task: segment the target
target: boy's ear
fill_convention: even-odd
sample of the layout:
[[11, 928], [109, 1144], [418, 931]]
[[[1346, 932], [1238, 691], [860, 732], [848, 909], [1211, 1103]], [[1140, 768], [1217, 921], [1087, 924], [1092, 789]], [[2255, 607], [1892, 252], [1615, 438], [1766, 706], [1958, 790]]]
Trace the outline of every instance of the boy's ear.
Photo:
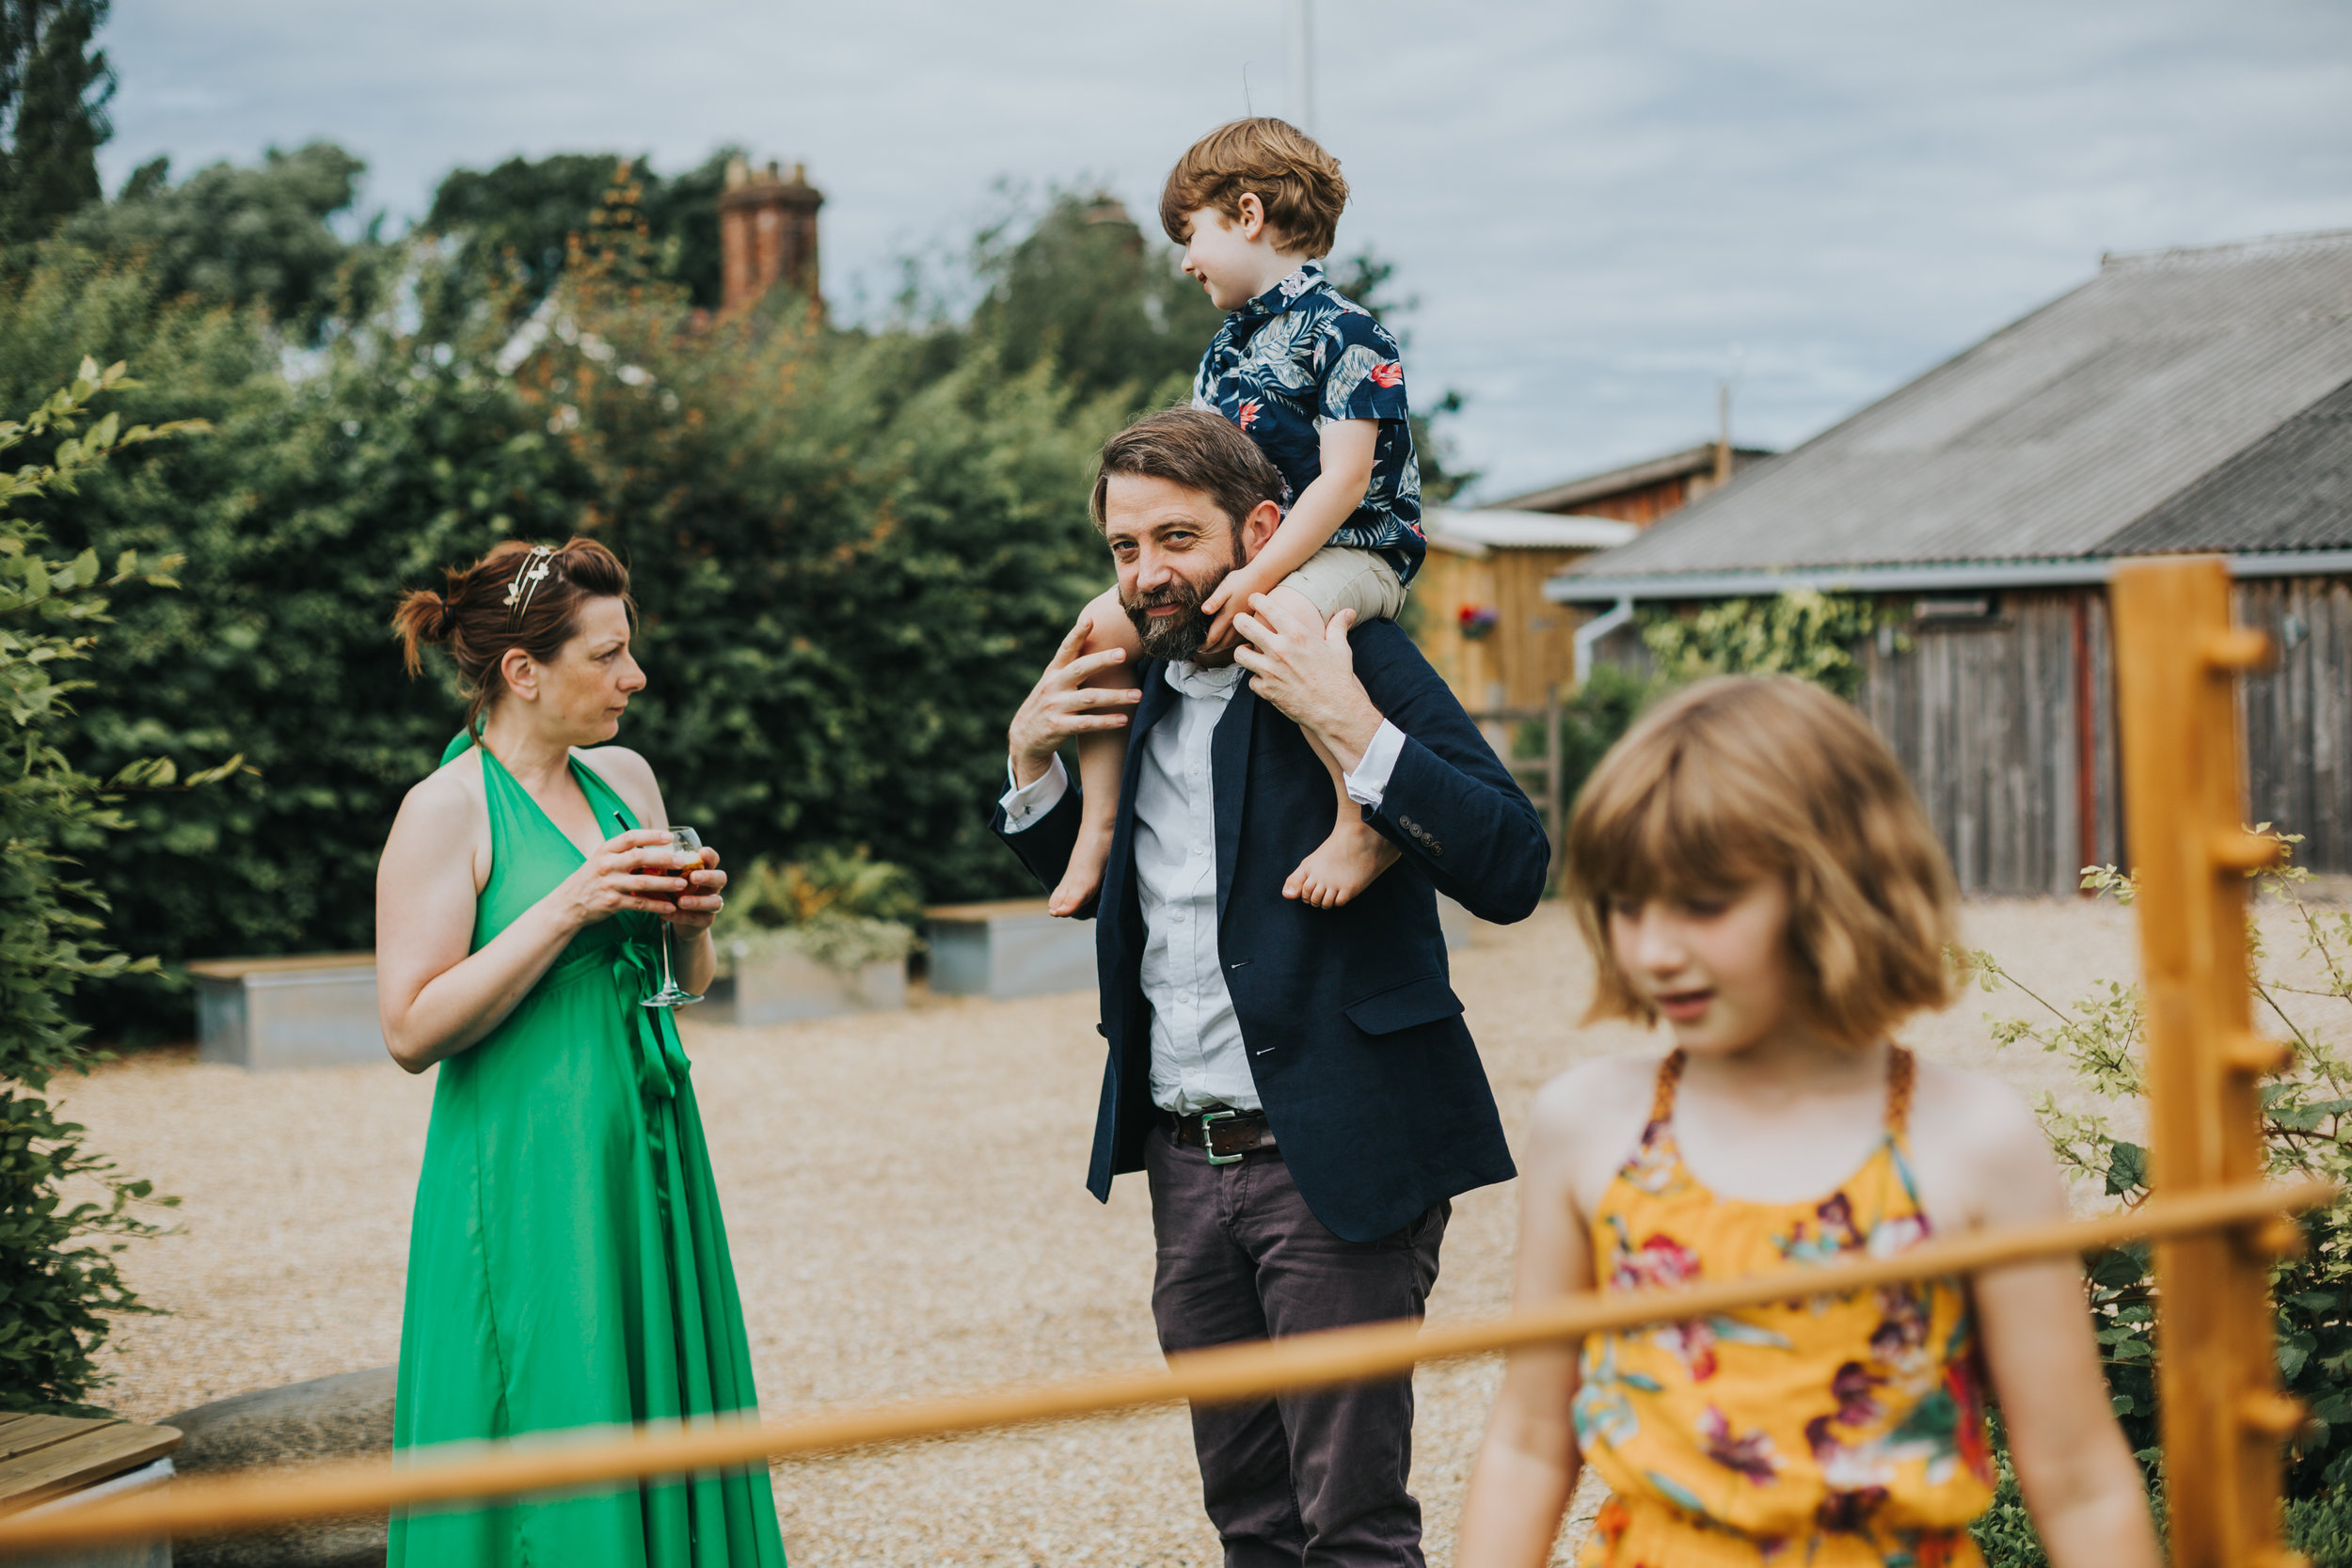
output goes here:
[[1266, 216], [1263, 202], [1256, 193], [1245, 193], [1237, 198], [1238, 215], [1235, 226], [1246, 240], [1256, 241], [1265, 230]]

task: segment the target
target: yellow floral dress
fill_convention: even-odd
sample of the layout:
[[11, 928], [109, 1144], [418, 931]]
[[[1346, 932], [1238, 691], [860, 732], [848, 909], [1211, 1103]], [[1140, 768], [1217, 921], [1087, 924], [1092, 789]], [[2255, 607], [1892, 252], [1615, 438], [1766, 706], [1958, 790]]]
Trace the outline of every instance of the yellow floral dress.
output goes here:
[[[1758, 1563], [1833, 1568], [1976, 1568], [1982, 1560], [1965, 1527], [1990, 1503], [1994, 1481], [1971, 1305], [1963, 1280], [1946, 1277], [1785, 1303], [1587, 1338], [1573, 1412], [1581, 1449], [1613, 1489], [1580, 1568], [1751, 1568]], [[1677, 1051], [1661, 1065], [1652, 1114], [1638, 1149], [1613, 1180], [1591, 1223], [1595, 1268], [1603, 1290], [1629, 1291], [1740, 1277], [1781, 1266], [1902, 1252], [1930, 1234], [1908, 1161], [1905, 1132], [1915, 1068], [1909, 1052], [1891, 1051], [1885, 1139], [1863, 1166], [1822, 1201], [1781, 1204], [1720, 1198], [1691, 1176], [1672, 1133], [1672, 1109], [1685, 1057]]]

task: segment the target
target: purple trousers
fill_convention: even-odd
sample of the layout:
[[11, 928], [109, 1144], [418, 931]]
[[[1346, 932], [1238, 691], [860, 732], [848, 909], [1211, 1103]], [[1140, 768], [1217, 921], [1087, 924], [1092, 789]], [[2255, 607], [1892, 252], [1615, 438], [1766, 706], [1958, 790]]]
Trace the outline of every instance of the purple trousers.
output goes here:
[[[1146, 1158], [1158, 1254], [1152, 1306], [1162, 1349], [1168, 1353], [1423, 1314], [1451, 1207], [1442, 1201], [1400, 1231], [1367, 1244], [1343, 1241], [1320, 1224], [1305, 1204], [1278, 1148], [1253, 1152], [1232, 1164], [1212, 1165], [1203, 1150], [1182, 1144], [1164, 1127], [1151, 1135]], [[1407, 1489], [1413, 1402], [1410, 1379], [1400, 1379], [1191, 1411], [1207, 1513], [1223, 1540], [1227, 1568], [1422, 1567], [1420, 1507]]]

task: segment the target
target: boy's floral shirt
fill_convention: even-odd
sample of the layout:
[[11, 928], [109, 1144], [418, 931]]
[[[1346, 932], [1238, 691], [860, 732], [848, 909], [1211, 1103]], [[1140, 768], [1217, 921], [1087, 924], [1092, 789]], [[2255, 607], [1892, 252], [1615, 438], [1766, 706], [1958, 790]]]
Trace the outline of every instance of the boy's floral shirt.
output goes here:
[[1257, 441], [1287, 483], [1286, 508], [1320, 473], [1320, 430], [1330, 421], [1367, 420], [1379, 421], [1371, 480], [1365, 497], [1330, 543], [1379, 552], [1409, 582], [1425, 556], [1420, 482], [1399, 348], [1391, 334], [1364, 309], [1329, 287], [1320, 262], [1311, 261], [1229, 315], [1203, 355], [1195, 383], [1194, 407], [1219, 412]]

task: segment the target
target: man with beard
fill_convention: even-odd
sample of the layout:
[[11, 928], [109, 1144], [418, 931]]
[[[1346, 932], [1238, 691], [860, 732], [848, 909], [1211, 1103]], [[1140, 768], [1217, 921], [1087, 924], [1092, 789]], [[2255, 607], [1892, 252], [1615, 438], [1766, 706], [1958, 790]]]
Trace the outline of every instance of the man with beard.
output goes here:
[[[1254, 443], [1216, 413], [1179, 409], [1146, 418], [1105, 444], [1091, 507], [1117, 565], [1120, 598], [1142, 636], [1144, 690], [1101, 690], [1084, 682], [1119, 653], [1081, 657], [1073, 631], [1009, 725], [1011, 784], [993, 825], [1047, 888], [1058, 883], [1079, 830], [1079, 800], [1057, 752], [1076, 735], [1130, 727], [1113, 847], [1096, 904], [1102, 1024], [1109, 1046], [1089, 1187], [1105, 1201], [1114, 1173], [1147, 1170], [1158, 1246], [1152, 1309], [1166, 1352], [1422, 1314], [1454, 1194], [1515, 1175], [1483, 1069], [1451, 989], [1434, 894], [1441, 890], [1490, 922], [1524, 919], [1540, 898], [1549, 852], [1540, 818], [1438, 677], [1392, 621], [1326, 626], [1262, 594], [1237, 625], [1247, 641], [1225, 658], [1199, 657], [1208, 624], [1200, 608], [1228, 573], [1253, 557], [1280, 523], [1281, 479]], [[1421, 1563], [1419, 1506], [1406, 1489], [1412, 1403], [1408, 1378], [1193, 1411], [1205, 1502], [1232, 1567]], [[1288, 873], [1331, 831], [1335, 800], [1309, 733], [1339, 759], [1365, 820], [1402, 849], [1402, 862], [1351, 903], [1326, 911], [1282, 895]]]

